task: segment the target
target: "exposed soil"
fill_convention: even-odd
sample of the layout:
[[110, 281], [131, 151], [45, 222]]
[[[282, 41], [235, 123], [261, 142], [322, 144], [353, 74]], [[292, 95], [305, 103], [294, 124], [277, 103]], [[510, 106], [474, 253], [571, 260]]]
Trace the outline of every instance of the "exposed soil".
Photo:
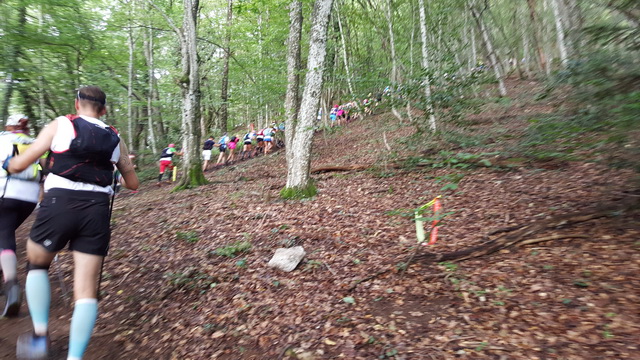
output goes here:
[[[585, 214], [639, 195], [631, 188], [632, 171], [610, 169], [594, 162], [577, 161], [554, 163], [527, 162], [508, 169], [502, 167], [385, 169], [385, 165], [411, 152], [401, 141], [414, 131], [386, 113], [348, 124], [334, 133], [315, 136], [312, 167], [327, 165], [377, 164], [372, 170], [315, 174], [319, 193], [313, 200], [281, 201], [277, 194], [285, 184], [286, 170], [283, 152], [246, 161], [205, 174], [212, 184], [172, 194], [170, 185], [145, 185], [135, 196], [125, 189], [115, 200], [111, 252], [105, 264], [104, 299], [86, 359], [422, 359], [640, 359], [638, 340], [640, 333], [640, 214], [634, 210], [537, 235], [584, 235], [506, 249], [492, 255], [456, 263], [427, 265], [416, 259], [402, 272], [416, 245], [414, 221], [402, 215], [443, 194], [444, 211], [454, 211], [443, 221], [437, 244], [429, 247], [428, 252], [443, 253], [482, 243], [491, 230], [534, 222], [581, 210]], [[558, 103], [534, 103], [531, 99], [535, 83], [513, 83], [519, 94], [508, 109], [487, 106], [483, 112], [470, 118], [469, 130], [480, 133], [500, 127], [513, 134], [523, 133], [528, 113], [553, 112]], [[53, 294], [51, 329], [54, 359], [65, 359], [71, 308], [62, 298], [55, 267], [61, 268], [67, 287], [71, 286], [70, 255], [65, 253], [51, 271]], [[25, 304], [21, 318], [0, 320], [0, 359], [14, 358], [16, 337], [31, 328]], [[295, 271], [286, 273], [265, 266], [277, 248], [302, 244], [308, 255]], [[251, 250], [232, 257], [216, 256], [215, 249], [241, 241], [250, 241]], [[446, 174], [464, 175], [456, 189], [442, 191]], [[356, 281], [389, 269], [349, 291]], [[463, 150], [472, 153], [493, 151], [480, 146]], [[506, 136], [496, 148], [512, 146]], [[383, 134], [393, 149], [385, 149]], [[25, 236], [28, 223], [20, 231]]]

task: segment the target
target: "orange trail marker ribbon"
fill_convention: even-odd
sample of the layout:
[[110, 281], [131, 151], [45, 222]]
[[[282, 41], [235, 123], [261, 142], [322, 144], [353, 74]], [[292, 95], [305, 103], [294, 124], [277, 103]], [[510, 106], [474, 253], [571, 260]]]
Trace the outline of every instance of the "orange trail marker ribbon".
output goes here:
[[432, 228], [430, 236], [430, 239], [428, 244], [431, 245], [435, 244], [437, 238], [438, 228], [437, 224], [439, 223], [440, 219], [438, 219], [438, 216], [440, 216], [442, 207], [440, 199], [440, 195], [434, 199], [433, 212], [434, 210], [434, 217], [436, 217], [432, 224]]
[[[434, 210], [434, 217], [439, 215], [439, 212], [442, 208], [440, 199], [442, 195], [439, 195], [431, 201], [426, 204], [415, 210], [416, 234], [417, 239], [418, 243], [424, 244], [425, 239], [424, 222], [423, 214], [429, 207], [433, 206]], [[430, 234], [430, 239], [428, 244], [431, 245], [435, 243], [437, 236], [437, 232], [438, 228], [436, 226], [440, 219], [435, 219], [432, 224], [432, 230]]]

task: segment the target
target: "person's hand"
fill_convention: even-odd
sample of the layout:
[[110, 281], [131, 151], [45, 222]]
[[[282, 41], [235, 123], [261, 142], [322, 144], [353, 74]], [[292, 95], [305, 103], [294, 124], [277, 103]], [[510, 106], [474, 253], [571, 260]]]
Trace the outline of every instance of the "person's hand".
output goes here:
[[3, 169], [8, 173], [6, 174], [10, 174], [9, 169], [8, 171], [9, 165], [9, 163], [10, 159], [14, 156], [10, 155], [5, 160], [2, 165], [2, 169]]

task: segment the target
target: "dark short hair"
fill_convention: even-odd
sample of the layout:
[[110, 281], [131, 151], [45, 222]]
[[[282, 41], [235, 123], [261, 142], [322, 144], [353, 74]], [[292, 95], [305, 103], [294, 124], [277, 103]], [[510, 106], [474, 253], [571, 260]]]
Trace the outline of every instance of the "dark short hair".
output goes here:
[[83, 106], [88, 106], [92, 107], [95, 111], [100, 112], [105, 108], [106, 102], [106, 95], [99, 87], [95, 86], [87, 86], [79, 89], [77, 93], [77, 99], [81, 102]]

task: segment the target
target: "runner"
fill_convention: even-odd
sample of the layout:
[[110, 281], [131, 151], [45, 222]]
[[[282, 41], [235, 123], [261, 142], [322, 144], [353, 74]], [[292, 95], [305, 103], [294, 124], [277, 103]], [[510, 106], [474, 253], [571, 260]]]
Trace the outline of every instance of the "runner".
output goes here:
[[225, 133], [221, 138], [218, 143], [218, 144], [214, 145], [219, 148], [220, 153], [218, 159], [216, 163], [216, 167], [224, 165], [226, 158], [225, 153], [227, 148], [227, 144], [229, 140], [229, 136]]
[[256, 147], [254, 152], [254, 156], [256, 156], [264, 152], [264, 128], [256, 133]]
[[344, 125], [346, 116], [346, 113], [343, 107], [344, 106], [339, 106], [338, 110], [336, 112], [337, 122], [338, 126]]
[[273, 136], [275, 133], [275, 124], [271, 124], [273, 125], [267, 127], [263, 129], [264, 139], [264, 154], [267, 155], [271, 150], [273, 146]]
[[203, 173], [204, 172], [208, 170], [208, 164], [211, 159], [212, 149], [215, 145], [215, 141], [213, 136], [210, 136], [204, 143], [203, 147], [202, 156], [204, 161], [202, 169]]
[[174, 165], [173, 166], [172, 160], [174, 155], [179, 155], [179, 156], [183, 155], [183, 152], [178, 152], [175, 148], [175, 144], [168, 144], [168, 147], [164, 148], [162, 151], [159, 164], [160, 164], [160, 171], [158, 179], [158, 186], [162, 182], [162, 178], [164, 174], [166, 169], [169, 169], [169, 182], [171, 179], [171, 171]]
[[240, 140], [237, 136], [232, 136], [227, 144], [229, 151], [228, 163], [232, 163], [236, 160], [235, 151], [237, 144]]
[[243, 149], [241, 155], [241, 160], [244, 160], [246, 154], [248, 156], [246, 157], [251, 157], [252, 140], [254, 139], [256, 135], [254, 131], [251, 130], [243, 136]]
[[79, 89], [75, 102], [77, 114], [57, 118], [43, 130], [34, 143], [23, 153], [5, 163], [6, 170], [11, 174], [18, 173], [26, 168], [46, 152], [51, 150], [51, 168], [44, 185], [45, 194], [27, 244], [28, 270], [26, 282], [26, 295], [34, 329], [33, 334], [24, 334], [18, 338], [17, 353], [18, 359], [40, 359], [48, 357], [49, 343], [49, 310], [51, 293], [48, 275], [48, 270], [55, 255], [69, 243], [74, 258], [74, 293], [75, 303], [70, 328], [68, 359], [81, 359], [88, 345], [98, 313], [97, 295], [97, 281], [104, 257], [108, 252], [110, 237], [110, 198], [112, 194], [113, 162], [122, 175], [122, 185], [135, 191], [139, 184], [137, 176], [129, 158], [126, 146], [120, 139], [116, 131], [97, 119], [106, 113], [106, 96], [99, 87], [90, 86]]
[[334, 106], [331, 110], [329, 115], [331, 123], [331, 127], [337, 126], [336, 125], [337, 113], [338, 109], [338, 105], [334, 105]]
[[[0, 264], [4, 280], [3, 289], [6, 300], [1, 316], [10, 317], [18, 316], [21, 304], [21, 290], [17, 278], [16, 238], [15, 231], [22, 224], [35, 208], [40, 196], [40, 166], [36, 163], [32, 163], [23, 173], [9, 175], [4, 169], [0, 170]], [[28, 136], [28, 118], [20, 113], [9, 117], [6, 123], [6, 131], [0, 133], [0, 161], [4, 164], [6, 160], [23, 152], [33, 143], [34, 139]]]

